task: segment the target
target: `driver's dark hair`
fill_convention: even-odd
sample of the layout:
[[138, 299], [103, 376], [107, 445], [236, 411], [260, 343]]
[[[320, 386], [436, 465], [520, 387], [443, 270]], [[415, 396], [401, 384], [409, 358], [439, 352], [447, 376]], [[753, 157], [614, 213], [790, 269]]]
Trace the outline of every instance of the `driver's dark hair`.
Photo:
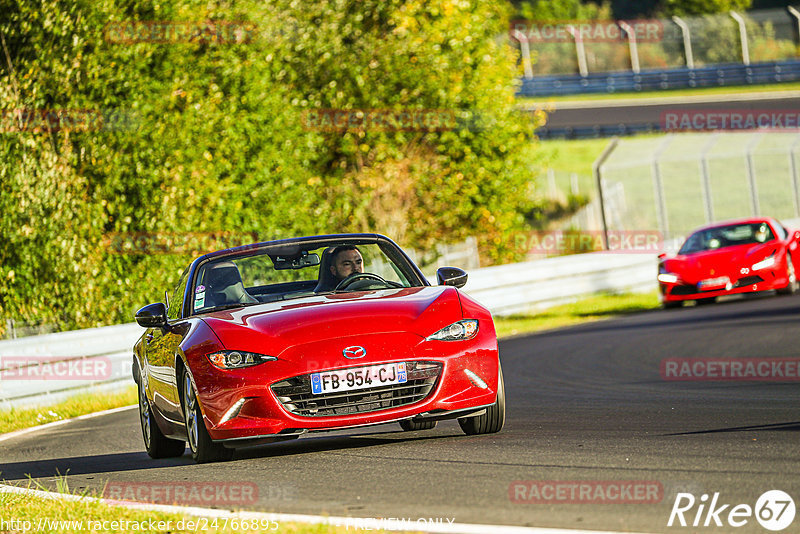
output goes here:
[[353, 250], [357, 251], [361, 254], [359, 249], [354, 245], [339, 245], [332, 250], [330, 254], [331, 260], [331, 264], [334, 264], [337, 256], [341, 252]]

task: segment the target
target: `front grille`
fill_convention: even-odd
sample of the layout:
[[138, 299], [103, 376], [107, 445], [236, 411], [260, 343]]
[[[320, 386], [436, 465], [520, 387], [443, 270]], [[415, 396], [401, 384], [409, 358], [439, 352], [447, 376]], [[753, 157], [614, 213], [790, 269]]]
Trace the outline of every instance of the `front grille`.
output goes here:
[[696, 285], [678, 285], [673, 288], [670, 293], [672, 295], [688, 295], [695, 294], [699, 292]]
[[368, 413], [416, 403], [426, 398], [434, 389], [442, 370], [442, 364], [438, 362], [406, 362], [407, 370], [407, 382], [352, 391], [325, 393], [316, 395], [311, 392], [311, 374], [302, 375], [285, 380], [271, 386], [271, 390], [288, 412], [299, 416], [321, 417]]
[[733, 287], [740, 287], [760, 283], [764, 281], [760, 276], [754, 275], [752, 276], [744, 277], [739, 279]]

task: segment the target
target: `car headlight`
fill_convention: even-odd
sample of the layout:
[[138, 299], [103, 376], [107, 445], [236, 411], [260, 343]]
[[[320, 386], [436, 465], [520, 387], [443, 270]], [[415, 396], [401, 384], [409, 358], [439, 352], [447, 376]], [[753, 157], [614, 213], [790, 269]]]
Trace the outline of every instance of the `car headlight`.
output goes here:
[[471, 339], [477, 335], [479, 329], [477, 320], [471, 319], [458, 321], [440, 330], [426, 338], [428, 340], [435, 340], [450, 341]]
[[658, 281], [665, 283], [676, 283], [678, 280], [678, 276], [674, 274], [665, 272], [664, 273], [660, 273], [657, 277]]
[[274, 361], [278, 359], [276, 357], [241, 351], [221, 351], [214, 353], [208, 354], [207, 357], [212, 364], [217, 368], [226, 370], [244, 368], [254, 366], [269, 361]]
[[755, 271], [764, 269], [772, 267], [775, 265], [775, 255], [774, 253], [767, 258], [752, 265], [752, 270]]

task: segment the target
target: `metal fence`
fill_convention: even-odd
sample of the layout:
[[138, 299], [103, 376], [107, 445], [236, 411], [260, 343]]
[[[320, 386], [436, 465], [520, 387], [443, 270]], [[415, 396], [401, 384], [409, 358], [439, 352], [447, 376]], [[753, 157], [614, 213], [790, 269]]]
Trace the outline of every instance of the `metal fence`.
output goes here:
[[583, 77], [590, 73], [630, 70], [636, 72], [649, 69], [693, 68], [734, 62], [745, 64], [785, 60], [798, 56], [800, 12], [792, 8], [785, 9], [777, 8], [740, 13], [732, 12], [723, 14], [642, 21], [564, 21], [557, 23], [530, 21], [513, 21], [509, 37], [521, 50], [521, 72], [524, 78], [546, 75], [580, 73]]
[[682, 133], [653, 137], [621, 139], [599, 169], [604, 197], [625, 198], [625, 203], [606, 203], [604, 214], [608, 230], [658, 230], [667, 238], [683, 236], [697, 226], [716, 221], [752, 215], [772, 216], [782, 220], [800, 218], [800, 132], [753, 132]]

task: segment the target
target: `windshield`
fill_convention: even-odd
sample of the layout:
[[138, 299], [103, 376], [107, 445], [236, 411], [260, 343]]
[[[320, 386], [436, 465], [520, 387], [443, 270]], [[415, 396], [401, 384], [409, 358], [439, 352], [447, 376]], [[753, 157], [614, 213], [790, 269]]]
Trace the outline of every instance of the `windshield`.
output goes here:
[[359, 244], [330, 242], [305, 244], [265, 249], [257, 253], [244, 252], [239, 256], [226, 256], [200, 265], [194, 284], [192, 313], [202, 313], [225, 308], [291, 299], [333, 292], [368, 291], [421, 285], [410, 266], [404, 259], [397, 257], [394, 261], [376, 244]]
[[688, 254], [741, 245], [763, 243], [775, 238], [769, 225], [765, 222], [738, 224], [705, 229], [696, 232], [690, 236], [679, 250], [679, 254]]

